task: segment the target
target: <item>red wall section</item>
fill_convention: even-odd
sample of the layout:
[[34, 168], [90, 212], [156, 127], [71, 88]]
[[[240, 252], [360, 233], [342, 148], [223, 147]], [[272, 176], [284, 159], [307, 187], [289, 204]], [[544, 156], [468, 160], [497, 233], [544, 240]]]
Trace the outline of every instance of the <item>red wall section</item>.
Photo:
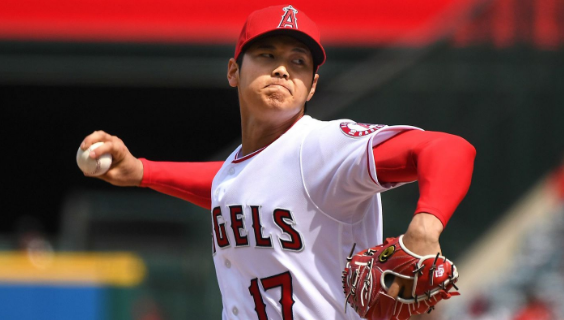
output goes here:
[[495, 0], [486, 6], [469, 22], [458, 29], [454, 37], [455, 46], [464, 47], [485, 44], [491, 44], [495, 47], [501, 49], [513, 46], [517, 44], [529, 44], [543, 50], [556, 50], [564, 43], [564, 1], [560, 0]]
[[[252, 11], [275, 3], [254, 0], [233, 2], [224, 0], [195, 1], [188, 0], [1, 0], [0, 5], [0, 39], [36, 40], [166, 42], [209, 43], [234, 44], [247, 15]], [[423, 45], [433, 41], [448, 24], [470, 9], [477, 0], [410, 0], [394, 1], [372, 0], [356, 0], [349, 5], [333, 4], [329, 1], [300, 1], [292, 1], [293, 6], [303, 11], [320, 25], [323, 43], [331, 45], [375, 45], [393, 43]]]

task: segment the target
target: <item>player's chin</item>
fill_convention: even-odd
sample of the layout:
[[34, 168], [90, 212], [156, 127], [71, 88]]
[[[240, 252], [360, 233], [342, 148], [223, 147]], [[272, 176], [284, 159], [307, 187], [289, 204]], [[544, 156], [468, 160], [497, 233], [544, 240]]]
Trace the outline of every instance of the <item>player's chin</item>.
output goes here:
[[288, 102], [292, 97], [288, 91], [282, 90], [270, 90], [272, 91], [268, 91], [265, 95], [266, 100], [270, 102], [271, 103], [283, 104]]
[[275, 92], [265, 96], [265, 103], [270, 109], [277, 110], [283, 110], [292, 109], [294, 104], [290, 96], [281, 92]]

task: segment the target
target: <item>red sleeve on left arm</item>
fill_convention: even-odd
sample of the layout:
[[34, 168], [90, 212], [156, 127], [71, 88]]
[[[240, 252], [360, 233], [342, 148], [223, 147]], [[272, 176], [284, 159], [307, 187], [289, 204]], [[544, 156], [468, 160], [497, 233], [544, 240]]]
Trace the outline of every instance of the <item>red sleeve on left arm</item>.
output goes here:
[[415, 213], [429, 213], [435, 215], [445, 226], [459, 204], [467, 193], [470, 185], [476, 151], [472, 145], [462, 138], [454, 135], [438, 132], [411, 130], [398, 135], [373, 148], [378, 180], [382, 183], [403, 182], [418, 180], [420, 196]]

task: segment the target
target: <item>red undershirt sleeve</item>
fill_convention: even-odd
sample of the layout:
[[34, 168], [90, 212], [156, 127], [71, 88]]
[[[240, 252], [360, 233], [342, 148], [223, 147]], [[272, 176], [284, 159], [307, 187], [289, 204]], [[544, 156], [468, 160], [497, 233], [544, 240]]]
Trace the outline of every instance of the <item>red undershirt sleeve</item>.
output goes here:
[[412, 130], [400, 134], [380, 144], [373, 148], [378, 180], [383, 183], [418, 181], [420, 195], [415, 213], [429, 213], [435, 215], [445, 226], [459, 204], [465, 196], [470, 185], [476, 151], [472, 145], [462, 138], [457, 136], [439, 132]]
[[140, 187], [147, 187], [162, 193], [183, 199], [206, 209], [211, 209], [211, 192], [212, 182], [216, 174], [224, 163], [222, 162], [162, 162], [150, 161], [141, 157], [143, 165], [143, 178]]

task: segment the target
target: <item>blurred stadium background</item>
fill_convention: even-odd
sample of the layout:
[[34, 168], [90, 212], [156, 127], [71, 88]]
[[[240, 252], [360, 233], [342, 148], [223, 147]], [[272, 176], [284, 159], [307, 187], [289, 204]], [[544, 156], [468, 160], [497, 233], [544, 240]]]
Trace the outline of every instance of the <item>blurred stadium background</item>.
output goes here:
[[[222, 160], [239, 142], [239, 121], [236, 91], [227, 86], [225, 71], [241, 26], [250, 11], [279, 2], [210, 0], [206, 2], [171, 0], [3, 0], [0, 4], [0, 104], [2, 108], [3, 168], [2, 212], [0, 219], [0, 320], [137, 320], [220, 319], [221, 301], [211, 257], [210, 220], [207, 212], [186, 202], [143, 189], [121, 189], [83, 176], [74, 162], [76, 151], [84, 136], [99, 128], [122, 138], [134, 155], [154, 160], [185, 161]], [[460, 265], [462, 294], [423, 319], [564, 319], [564, 52], [564, 0], [500, 0], [358, 1], [354, 3], [303, 0], [291, 2], [318, 22], [329, 59], [320, 70], [321, 78], [317, 94], [308, 107], [310, 115], [322, 119], [349, 118], [368, 123], [405, 124], [462, 135], [478, 150], [472, 187], [441, 238], [444, 253]], [[383, 195], [386, 237], [403, 233], [417, 202], [417, 185], [410, 185]]]

